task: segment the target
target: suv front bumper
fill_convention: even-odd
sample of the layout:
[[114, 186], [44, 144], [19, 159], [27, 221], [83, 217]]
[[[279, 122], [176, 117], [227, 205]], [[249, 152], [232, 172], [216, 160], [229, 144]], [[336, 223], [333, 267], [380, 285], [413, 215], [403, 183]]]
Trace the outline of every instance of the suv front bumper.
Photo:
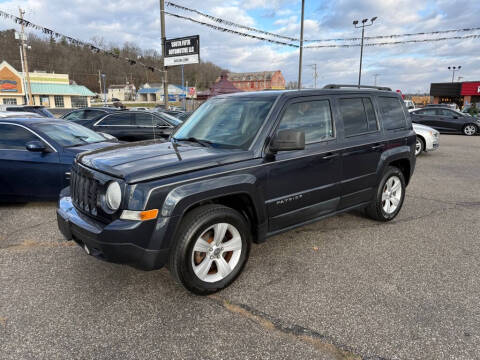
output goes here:
[[78, 211], [74, 206], [69, 196], [60, 197], [57, 213], [57, 220], [59, 229], [67, 240], [73, 240], [83, 248], [87, 247], [90, 254], [98, 258], [109, 261], [119, 263], [124, 263], [143, 270], [151, 270], [160, 268], [165, 265], [168, 259], [169, 249], [150, 249], [131, 242], [133, 240], [151, 239], [154, 231], [159, 230], [156, 226], [157, 222], [152, 220], [144, 222], [118, 219], [109, 224], [104, 224], [90, 218]]

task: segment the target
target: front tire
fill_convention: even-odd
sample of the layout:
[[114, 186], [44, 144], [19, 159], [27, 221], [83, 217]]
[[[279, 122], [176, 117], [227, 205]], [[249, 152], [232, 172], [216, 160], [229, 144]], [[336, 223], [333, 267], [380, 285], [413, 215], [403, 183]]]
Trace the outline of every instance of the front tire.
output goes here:
[[243, 216], [235, 210], [221, 205], [205, 205], [196, 208], [187, 214], [181, 223], [179, 232], [170, 254], [169, 270], [177, 281], [190, 291], [196, 294], [203, 295], [211, 294], [224, 288], [231, 284], [241, 272], [248, 259], [251, 243], [251, 235], [248, 224]]
[[389, 221], [395, 218], [401, 209], [404, 200], [406, 187], [403, 173], [396, 167], [389, 166], [385, 171], [377, 189], [375, 196], [371, 204], [367, 207], [366, 212], [368, 216], [377, 221]]
[[475, 135], [478, 131], [478, 129], [476, 125], [472, 124], [468, 124], [464, 126], [463, 130], [463, 134], [467, 136], [471, 136]]

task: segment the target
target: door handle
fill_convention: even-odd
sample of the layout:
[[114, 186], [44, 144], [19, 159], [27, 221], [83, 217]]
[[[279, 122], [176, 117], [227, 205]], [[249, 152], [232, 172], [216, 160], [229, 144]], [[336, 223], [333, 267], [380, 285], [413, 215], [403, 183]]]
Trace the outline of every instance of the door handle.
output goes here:
[[328, 154], [322, 157], [322, 159], [326, 160], [334, 158], [338, 156], [338, 153], [328, 153]]
[[382, 149], [384, 148], [384, 145], [382, 144], [377, 145], [371, 146], [372, 151], [373, 150]]

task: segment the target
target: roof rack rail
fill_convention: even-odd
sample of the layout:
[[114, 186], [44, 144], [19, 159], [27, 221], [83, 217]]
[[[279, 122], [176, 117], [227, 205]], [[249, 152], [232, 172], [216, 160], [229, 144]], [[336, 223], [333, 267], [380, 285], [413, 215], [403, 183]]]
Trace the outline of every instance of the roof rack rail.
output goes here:
[[341, 84], [328, 84], [323, 87], [323, 89], [330, 89], [349, 88], [361, 88], [374, 89], [386, 91], [392, 91], [392, 89], [388, 87], [376, 86], [371, 86], [363, 85], [357, 86], [359, 85]]

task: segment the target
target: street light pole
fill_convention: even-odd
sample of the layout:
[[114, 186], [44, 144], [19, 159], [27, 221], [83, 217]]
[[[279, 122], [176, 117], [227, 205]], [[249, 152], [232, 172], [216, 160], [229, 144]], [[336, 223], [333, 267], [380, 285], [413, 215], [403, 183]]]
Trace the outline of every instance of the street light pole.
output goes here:
[[302, 0], [301, 20], [301, 28], [300, 37], [299, 62], [298, 81], [298, 89], [301, 89], [302, 68], [303, 45], [303, 41], [304, 23], [304, 10], [305, 0]]
[[374, 74], [374, 86], [377, 86], [377, 77], [381, 74]]
[[452, 71], [452, 84], [454, 81], [455, 72], [460, 70], [461, 68], [461, 66], [449, 66], [448, 69]]
[[378, 17], [374, 17], [370, 19], [370, 23], [368, 24], [367, 25], [368, 19], [364, 19], [360, 22], [363, 24], [359, 25], [359, 20], [355, 20], [354, 19], [353, 24], [355, 28], [362, 28], [361, 46], [360, 61], [359, 69], [358, 86], [360, 88], [361, 81], [361, 77], [362, 65], [363, 55], [364, 37], [365, 27], [373, 25], [373, 23], [377, 18]]

